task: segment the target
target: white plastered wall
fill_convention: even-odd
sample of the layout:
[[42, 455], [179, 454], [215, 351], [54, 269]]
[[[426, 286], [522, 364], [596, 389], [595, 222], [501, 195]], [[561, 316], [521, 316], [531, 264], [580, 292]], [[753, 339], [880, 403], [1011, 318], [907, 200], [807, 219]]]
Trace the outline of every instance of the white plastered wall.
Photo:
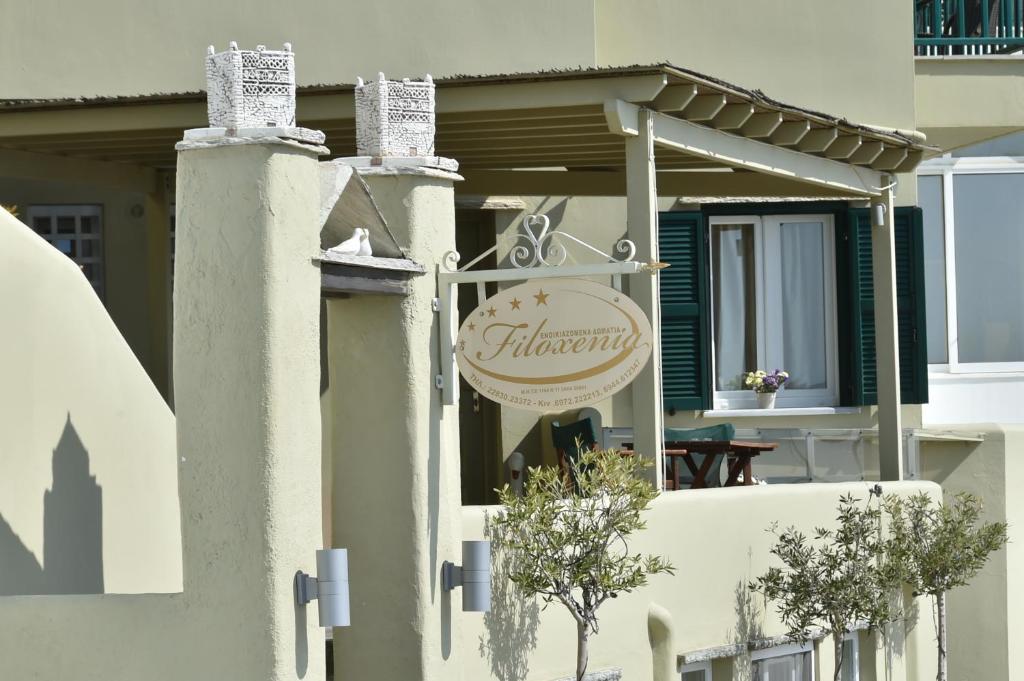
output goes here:
[[[132, 593], [181, 591], [182, 583], [181, 537], [175, 453], [175, 418], [77, 266], [6, 211], [0, 211], [0, 310], [4, 331], [0, 336], [0, 434], [0, 518], [7, 526], [0, 552], [9, 561], [21, 559], [28, 571], [0, 572], [0, 593]], [[76, 576], [54, 562], [84, 551], [91, 563], [80, 565]], [[42, 581], [29, 585], [32, 578], [31, 559], [37, 562]], [[100, 566], [95, 565], [95, 542], [100, 542]], [[62, 481], [55, 487], [54, 474]]]
[[[648, 631], [648, 612], [655, 604], [668, 612], [674, 633], [669, 649], [678, 654], [785, 634], [774, 608], [750, 593], [746, 585], [775, 563], [769, 552], [773, 537], [765, 531], [774, 520], [782, 527], [793, 525], [809, 534], [816, 525], [832, 526], [837, 502], [845, 492], [865, 498], [868, 487], [865, 483], [761, 486], [662, 493], [646, 513], [647, 529], [636, 534], [629, 551], [660, 554], [672, 561], [677, 574], [652, 576], [648, 585], [606, 603], [599, 612], [600, 632], [590, 643], [590, 670], [622, 666], [625, 679], [652, 679], [652, 643]], [[521, 599], [507, 580], [508, 571], [499, 555], [492, 558], [492, 611], [486, 614], [460, 613], [462, 647], [480, 653], [463, 656], [465, 679], [515, 679], [519, 681], [561, 678], [571, 673], [575, 664], [575, 623], [557, 602], [542, 612], [542, 602]], [[900, 642], [889, 661], [890, 681], [929, 681], [935, 677], [933, 628], [922, 600], [920, 614], [913, 626], [896, 625], [891, 640]], [[487, 536], [487, 516], [496, 512], [497, 507], [464, 507], [463, 526], [465, 537]], [[884, 492], [905, 495], [923, 491], [936, 498], [942, 493], [934, 483], [884, 483]], [[716, 663], [715, 679], [746, 678], [739, 674], [719, 676], [720, 672], [735, 672], [727, 659]], [[883, 671], [887, 665], [880, 654], [877, 665]], [[831, 652], [822, 655], [822, 665], [831, 660]], [[734, 670], [740, 670], [745, 660], [738, 658]], [[823, 653], [830, 651], [828, 639], [821, 646]], [[871, 651], [863, 647], [861, 655], [870, 656]], [[822, 668], [831, 673], [831, 664]]]

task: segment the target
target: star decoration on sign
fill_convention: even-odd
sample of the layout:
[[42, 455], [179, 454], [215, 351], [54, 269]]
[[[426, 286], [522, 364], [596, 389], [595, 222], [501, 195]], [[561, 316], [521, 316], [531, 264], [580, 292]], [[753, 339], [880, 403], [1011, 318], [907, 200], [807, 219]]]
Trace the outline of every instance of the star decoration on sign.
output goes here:
[[467, 327], [470, 332], [475, 331], [475, 327], [476, 328], [474, 323], [470, 322]]
[[493, 306], [487, 309], [488, 318], [489, 317], [495, 317], [497, 311]]
[[510, 302], [510, 304], [513, 310], [519, 310], [520, 308], [521, 301], [516, 298], [513, 298]]
[[544, 293], [542, 289], [538, 289], [538, 293], [533, 295], [537, 302], [536, 305], [538, 306], [543, 305], [547, 306], [547, 300], [550, 294]]

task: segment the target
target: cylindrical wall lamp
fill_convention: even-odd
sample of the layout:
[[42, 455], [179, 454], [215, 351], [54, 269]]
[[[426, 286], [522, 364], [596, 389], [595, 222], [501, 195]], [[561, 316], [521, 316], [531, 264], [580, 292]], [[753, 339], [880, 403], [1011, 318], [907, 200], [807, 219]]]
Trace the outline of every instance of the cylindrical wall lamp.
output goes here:
[[490, 541], [462, 541], [463, 565], [460, 567], [446, 560], [442, 566], [442, 586], [444, 591], [450, 591], [459, 586], [463, 586], [462, 610], [466, 612], [490, 612], [491, 603], [490, 567], [491, 569]]
[[877, 203], [872, 205], [873, 223], [875, 227], [886, 227], [886, 222], [887, 206], [881, 203]]
[[305, 605], [314, 599], [318, 600], [319, 627], [341, 627], [350, 625], [349, 592], [347, 549], [325, 549], [316, 551], [317, 576], [313, 577], [299, 570], [295, 577], [295, 592], [297, 605]]

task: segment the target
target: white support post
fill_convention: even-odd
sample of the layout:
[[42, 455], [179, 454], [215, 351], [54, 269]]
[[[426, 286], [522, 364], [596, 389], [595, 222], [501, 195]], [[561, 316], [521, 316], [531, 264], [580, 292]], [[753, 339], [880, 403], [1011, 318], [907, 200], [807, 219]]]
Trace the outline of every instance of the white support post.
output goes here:
[[[632, 278], [630, 282], [630, 296], [647, 315], [655, 332], [651, 359], [632, 384], [633, 423], [634, 427], [634, 450], [654, 461], [652, 479], [657, 489], [661, 490], [664, 476], [662, 463], [663, 453], [663, 420], [661, 363], [659, 281], [657, 276]], [[658, 262], [657, 199], [652, 112], [643, 108], [638, 117], [638, 135], [626, 138], [627, 236], [636, 245], [638, 260]]]
[[[900, 398], [897, 307], [895, 269], [894, 208], [893, 186], [888, 186], [872, 204], [872, 250], [876, 344], [880, 480], [885, 481], [903, 480], [903, 450]], [[880, 210], [884, 217], [880, 226], [876, 217]]]
[[806, 465], [808, 482], [813, 482], [816, 468], [815, 440], [814, 431], [807, 430], [805, 436], [807, 462]]

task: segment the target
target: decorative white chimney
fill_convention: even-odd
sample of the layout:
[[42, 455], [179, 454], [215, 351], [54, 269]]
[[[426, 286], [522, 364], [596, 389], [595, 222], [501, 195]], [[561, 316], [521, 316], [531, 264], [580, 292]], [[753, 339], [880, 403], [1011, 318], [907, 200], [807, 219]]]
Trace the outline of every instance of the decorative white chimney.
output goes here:
[[422, 81], [405, 80], [387, 81], [383, 73], [379, 73], [376, 80], [367, 82], [358, 77], [354, 93], [356, 114], [356, 131], [357, 157], [346, 161], [357, 166], [373, 165], [380, 166], [427, 166], [455, 171], [459, 165], [453, 160], [435, 156], [434, 144], [435, 130], [435, 86], [429, 73]]
[[326, 137], [322, 132], [295, 126], [295, 106], [296, 86], [294, 56], [290, 43], [285, 43], [283, 50], [270, 50], [259, 44], [255, 50], [239, 50], [236, 42], [231, 41], [228, 50], [217, 53], [213, 45], [209, 46], [206, 61], [208, 127], [185, 131], [184, 141], [199, 141], [217, 138], [248, 138], [277, 137], [321, 145]]

